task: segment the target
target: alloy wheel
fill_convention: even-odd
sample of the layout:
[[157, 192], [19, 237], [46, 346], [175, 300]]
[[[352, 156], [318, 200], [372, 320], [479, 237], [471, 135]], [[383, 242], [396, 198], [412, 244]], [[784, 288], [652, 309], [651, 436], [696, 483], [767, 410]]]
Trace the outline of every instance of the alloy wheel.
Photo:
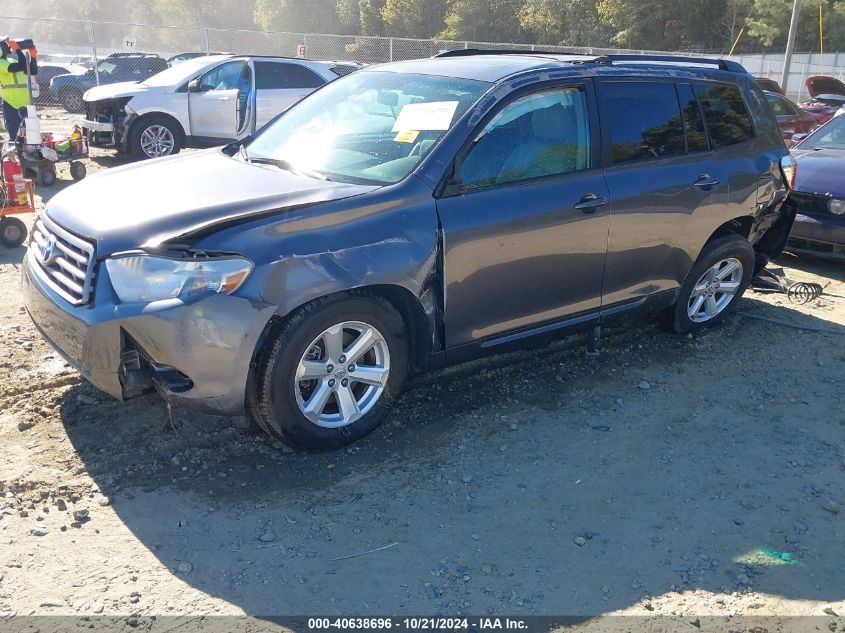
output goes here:
[[708, 321], [720, 314], [729, 305], [741, 286], [743, 271], [742, 263], [737, 258], [727, 258], [718, 262], [704, 273], [695, 284], [689, 299], [687, 313], [690, 320], [696, 323], [700, 323]]
[[376, 328], [363, 322], [351, 321], [337, 324], [325, 330], [307, 347], [296, 368], [294, 389], [299, 407], [304, 416], [318, 426], [326, 428], [339, 428], [351, 424], [365, 415], [374, 407], [384, 392], [390, 372], [390, 355], [386, 340]]
[[153, 125], [146, 128], [142, 133], [140, 139], [141, 148], [145, 155], [152, 158], [170, 155], [175, 147], [175, 140], [173, 134], [170, 129], [163, 125]]

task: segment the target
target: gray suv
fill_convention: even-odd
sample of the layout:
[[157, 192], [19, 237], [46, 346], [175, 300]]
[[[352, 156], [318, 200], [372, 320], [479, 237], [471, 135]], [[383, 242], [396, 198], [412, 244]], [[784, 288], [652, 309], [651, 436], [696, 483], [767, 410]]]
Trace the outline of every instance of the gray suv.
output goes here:
[[794, 218], [783, 204], [794, 168], [768, 103], [752, 77], [737, 63], [715, 59], [632, 56], [575, 57], [554, 54], [457, 51], [429, 59], [393, 63], [356, 72], [316, 91], [251, 136], [226, 147], [129, 166], [96, 175], [54, 196], [38, 219], [22, 273], [27, 309], [46, 339], [100, 389], [123, 400], [155, 389], [166, 401], [224, 415], [248, 414], [270, 434], [312, 448], [338, 447], [365, 435], [383, 420], [411, 372], [602, 324], [638, 309], [658, 312], [675, 332], [686, 333], [716, 323], [735, 307], [754, 273], [782, 251]]

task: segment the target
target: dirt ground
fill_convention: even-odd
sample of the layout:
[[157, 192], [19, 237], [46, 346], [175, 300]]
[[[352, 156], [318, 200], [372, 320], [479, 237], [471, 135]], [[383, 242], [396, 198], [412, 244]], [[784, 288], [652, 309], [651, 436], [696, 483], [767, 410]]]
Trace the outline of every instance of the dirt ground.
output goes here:
[[[793, 305], [783, 296], [750, 292], [725, 326], [693, 337], [671, 336], [650, 322], [632, 322], [611, 331], [598, 358], [587, 357], [582, 337], [418, 377], [382, 428], [347, 450], [318, 454], [293, 451], [255, 432], [243, 421], [175, 411], [172, 417], [157, 396], [116, 403], [83, 381], [36, 333], [22, 305], [18, 283], [24, 249], [0, 252], [0, 619], [37, 614], [148, 616], [232, 614], [475, 614], [611, 616], [622, 614], [675, 616], [686, 622], [697, 616], [821, 615], [819, 630], [844, 630], [845, 576], [845, 409], [843, 403], [845, 348], [845, 265], [786, 255], [780, 263], [791, 278], [826, 284], [825, 296], [807, 305]], [[117, 163], [105, 152], [89, 160], [90, 170]], [[55, 191], [71, 182], [65, 173]]]

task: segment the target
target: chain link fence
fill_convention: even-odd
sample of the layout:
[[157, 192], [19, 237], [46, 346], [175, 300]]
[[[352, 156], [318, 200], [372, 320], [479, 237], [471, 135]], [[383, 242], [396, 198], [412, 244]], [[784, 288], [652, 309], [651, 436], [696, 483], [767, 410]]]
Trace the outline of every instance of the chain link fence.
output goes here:
[[[654, 51], [509, 43], [431, 40], [362, 36], [200, 28], [52, 19], [34, 19], [2, 17], [8, 34], [16, 38], [33, 38], [38, 46], [42, 68], [55, 67], [40, 73], [42, 100], [60, 99], [59, 91], [50, 89], [49, 80], [65, 66], [78, 75], [76, 79], [60, 81], [62, 91], [85, 90], [95, 85], [125, 81], [139, 81], [162, 69], [167, 61], [178, 55], [222, 52], [293, 57], [302, 56], [315, 60], [351, 60], [370, 64], [429, 57], [443, 51], [470, 48], [531, 51], [540, 50], [568, 54], [646, 53]], [[838, 54], [828, 54], [816, 60], [809, 54], [795, 56], [786, 91], [795, 100], [807, 97], [803, 79], [814, 74], [829, 75], [842, 79], [844, 70]], [[734, 55], [735, 60], [745, 65], [752, 74], [770, 77], [780, 81], [783, 67], [783, 55]]]

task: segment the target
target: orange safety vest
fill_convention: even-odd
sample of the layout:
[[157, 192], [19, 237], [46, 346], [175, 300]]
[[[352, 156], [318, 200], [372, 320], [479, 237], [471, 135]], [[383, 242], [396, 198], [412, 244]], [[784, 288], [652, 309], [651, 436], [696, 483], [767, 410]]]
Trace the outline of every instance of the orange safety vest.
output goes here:
[[7, 58], [0, 58], [0, 98], [13, 107], [19, 109], [30, 105], [30, 98], [29, 87], [26, 74], [22, 72], [11, 73], [7, 70], [11, 63]]

